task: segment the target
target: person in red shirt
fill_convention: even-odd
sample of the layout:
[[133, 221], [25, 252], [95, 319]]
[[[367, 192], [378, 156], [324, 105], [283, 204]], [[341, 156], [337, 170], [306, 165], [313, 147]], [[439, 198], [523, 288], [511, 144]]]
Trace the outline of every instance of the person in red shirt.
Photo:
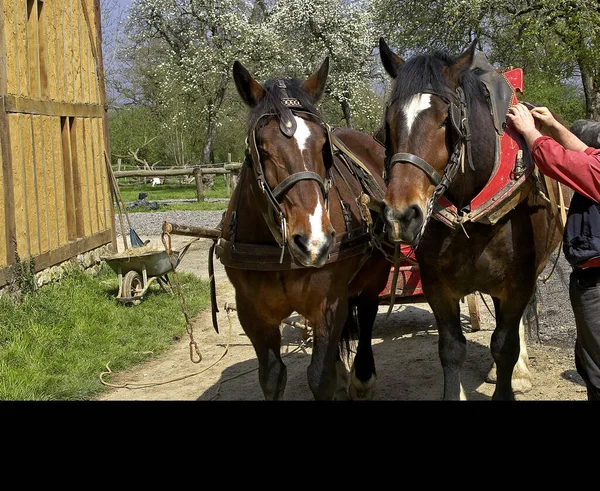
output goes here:
[[576, 369], [586, 384], [588, 400], [600, 400], [600, 149], [589, 147], [557, 120], [546, 107], [535, 107], [531, 110], [523, 104], [510, 106], [507, 117], [524, 139], [535, 163], [543, 174], [571, 188], [574, 192], [569, 208], [563, 239], [563, 250], [566, 258], [574, 268], [570, 276], [569, 293], [575, 319], [577, 332], [575, 351]]

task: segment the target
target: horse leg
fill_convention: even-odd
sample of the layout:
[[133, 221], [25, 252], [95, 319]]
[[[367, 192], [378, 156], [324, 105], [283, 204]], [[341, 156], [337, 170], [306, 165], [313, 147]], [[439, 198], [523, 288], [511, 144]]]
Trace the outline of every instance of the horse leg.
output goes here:
[[281, 359], [281, 339], [280, 322], [273, 319], [267, 319], [255, 309], [255, 299], [243, 300], [240, 296], [236, 296], [236, 306], [240, 323], [252, 343], [256, 353], [259, 365], [259, 380], [265, 400], [282, 400], [287, 380], [287, 368]]
[[374, 299], [369, 296], [361, 295], [356, 299], [357, 309], [357, 321], [359, 328], [359, 340], [356, 353], [351, 371], [351, 379], [349, 389], [349, 395], [352, 400], [372, 400], [375, 394], [376, 378], [376, 372], [374, 358], [372, 350], [372, 332], [379, 305], [378, 297]]
[[[519, 326], [519, 347], [520, 347], [518, 360], [513, 370], [511, 385], [514, 393], [528, 393], [532, 388], [532, 377], [529, 366], [529, 361], [525, 333], [525, 328], [523, 320], [521, 320]], [[485, 379], [485, 382], [495, 384], [497, 381], [497, 373], [496, 364], [494, 361], [493, 365]]]
[[497, 374], [496, 388], [492, 397], [493, 400], [515, 400], [514, 393], [512, 387], [512, 382], [513, 372], [519, 358], [520, 346], [519, 333], [522, 322], [522, 314], [526, 305], [514, 305], [516, 299], [512, 298], [510, 302], [503, 301], [496, 297], [493, 297], [496, 314], [496, 327], [492, 335], [490, 346], [493, 358], [496, 364]]
[[459, 301], [454, 299], [451, 295], [436, 290], [435, 295], [429, 295], [429, 302], [435, 317], [439, 335], [438, 350], [444, 376], [444, 387], [443, 400], [467, 400], [463, 389], [460, 378], [460, 372], [466, 357], [466, 339], [463, 333], [460, 318], [460, 306]]
[[313, 328], [313, 351], [310, 364], [307, 370], [308, 384], [316, 400], [332, 400], [336, 398], [345, 399], [345, 390], [340, 390], [340, 384], [345, 387], [344, 376], [341, 372], [346, 372], [345, 366], [340, 358], [339, 347], [342, 330], [347, 317], [348, 299], [342, 296], [332, 301], [328, 301], [323, 313], [315, 322], [311, 321]]
[[[532, 377], [529, 365], [529, 358], [527, 348], [527, 333], [531, 333], [533, 330], [532, 324], [539, 328], [538, 323], [539, 319], [538, 314], [538, 306], [536, 294], [534, 293], [527, 306], [519, 324], [519, 358], [513, 370], [511, 385], [514, 393], [528, 393], [532, 388]], [[495, 384], [497, 381], [497, 376], [496, 363], [494, 362], [488, 374], [485, 379], [485, 382]], [[527, 324], [527, 332], [525, 327]]]

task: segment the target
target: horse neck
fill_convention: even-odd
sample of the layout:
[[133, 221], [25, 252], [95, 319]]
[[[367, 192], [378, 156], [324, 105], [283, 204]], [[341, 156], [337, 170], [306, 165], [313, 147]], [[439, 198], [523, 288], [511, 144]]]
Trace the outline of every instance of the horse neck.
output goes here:
[[[469, 122], [471, 133], [471, 151], [472, 161], [469, 165], [466, 147], [462, 149], [464, 153], [464, 170], [460, 168], [447, 192], [449, 197], [459, 209], [469, 204], [472, 198], [476, 196], [484, 187], [490, 178], [494, 169], [497, 143], [495, 130], [490, 112], [486, 101], [478, 100], [472, 102], [469, 114]], [[471, 164], [475, 170], [470, 169]]]

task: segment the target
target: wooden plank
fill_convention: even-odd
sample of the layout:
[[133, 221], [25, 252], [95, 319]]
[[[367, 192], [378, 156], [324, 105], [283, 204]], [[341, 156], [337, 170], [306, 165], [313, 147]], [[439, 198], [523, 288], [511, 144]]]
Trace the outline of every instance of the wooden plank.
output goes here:
[[107, 219], [107, 207], [105, 191], [102, 171], [103, 167], [102, 153], [103, 149], [101, 144], [100, 121], [99, 119], [91, 119], [91, 142], [94, 173], [94, 186], [96, 190], [97, 202], [98, 227], [100, 231], [110, 228]]
[[54, 182], [56, 194], [56, 215], [57, 227], [58, 245], [66, 244], [68, 241], [68, 232], [66, 204], [67, 200], [65, 186], [64, 159], [62, 141], [62, 119], [58, 117], [53, 117], [51, 121], [52, 154], [54, 155], [54, 174], [55, 180]]
[[58, 77], [59, 63], [57, 56], [58, 43], [57, 32], [58, 27], [56, 13], [56, 2], [45, 2], [44, 9], [44, 15], [45, 37], [47, 45], [46, 51], [47, 63], [47, 74], [48, 92], [47, 99], [54, 101], [59, 100], [58, 91], [59, 90], [57, 81]]
[[51, 117], [41, 116], [42, 132], [42, 148], [44, 161], [46, 194], [46, 213], [47, 227], [48, 245], [49, 249], [56, 249], [59, 245], [57, 223], [57, 206], [56, 159], [55, 151], [53, 143], [52, 126], [53, 122]]
[[45, 101], [11, 95], [5, 96], [5, 107], [7, 112], [16, 113], [22, 113], [51, 116], [91, 117], [99, 118], [103, 116], [104, 108], [99, 105], [84, 104], [53, 101]]
[[30, 257], [30, 251], [28, 229], [26, 191], [26, 184], [24, 155], [23, 144], [23, 134], [24, 116], [20, 115], [8, 115], [9, 125], [11, 133], [11, 150], [13, 158], [13, 178], [15, 222], [15, 231], [14, 235], [20, 257]]
[[88, 119], [81, 119], [82, 138], [80, 139], [82, 156], [84, 164], [85, 184], [84, 200], [86, 200], [88, 204], [87, 224], [89, 225], [89, 231], [86, 226], [86, 235], [91, 235], [98, 232], [97, 199], [94, 175], [93, 158], [91, 151], [91, 142], [92, 138], [90, 120]]
[[79, 27], [79, 18], [81, 14], [80, 2], [76, 0], [71, 0], [71, 8], [70, 27], [72, 35], [72, 48], [73, 70], [71, 81], [73, 86], [73, 102], [83, 102], [82, 95], [82, 77], [81, 56], [80, 39], [81, 35]]
[[70, 242], [77, 240], [76, 229], [75, 197], [73, 177], [73, 170], [71, 146], [71, 118], [61, 118], [61, 141], [63, 161], [63, 167], [65, 194], [65, 207], [67, 231], [67, 241]]
[[104, 118], [101, 120], [95, 120], [98, 124], [98, 130], [97, 134], [98, 138], [98, 154], [100, 172], [102, 177], [102, 189], [105, 206], [105, 227], [112, 229], [114, 236], [114, 245], [116, 248], [116, 226], [114, 205], [109, 186], [107, 171], [105, 161]]
[[70, 118], [71, 123], [70, 134], [71, 162], [72, 177], [74, 196], [74, 200], [76, 223], [76, 237], [81, 238], [85, 236], [85, 229], [86, 225], [85, 214], [86, 204], [83, 199], [82, 184], [84, 176], [82, 172], [82, 165], [80, 151], [81, 146], [79, 139], [80, 127], [81, 121], [77, 118]]
[[27, 0], [27, 57], [29, 84], [29, 96], [37, 99], [41, 98], [40, 77], [39, 54], [39, 42], [38, 35], [39, 31], [38, 22], [38, 0]]
[[46, 180], [46, 171], [43, 132], [43, 119], [39, 116], [30, 116], [31, 120], [33, 151], [32, 156], [34, 177], [35, 195], [35, 205], [37, 225], [37, 234], [39, 241], [39, 245], [40, 253], [48, 251], [49, 247], [48, 210], [49, 206], [48, 199], [48, 184]]
[[86, 54], [88, 75], [87, 84], [87, 91], [86, 96], [90, 103], [96, 104], [100, 101], [98, 81], [98, 68], [96, 65], [97, 52], [96, 51], [96, 26], [92, 20], [94, 17], [94, 1], [81, 0], [82, 10], [82, 34], [83, 52]]
[[[0, 239], [3, 243], [0, 250], [0, 265], [9, 265], [15, 263], [15, 232], [14, 196], [13, 173], [10, 132], [7, 114], [4, 109], [3, 100], [0, 100], [0, 149], [2, 176], [1, 180], [3, 201], [1, 222], [3, 225]], [[6, 94], [8, 85], [9, 63], [14, 63], [14, 50], [9, 56], [7, 50], [14, 46], [14, 30], [12, 29], [14, 17], [14, 7], [13, 0], [4, 0], [3, 7], [0, 11], [0, 40], [5, 41], [0, 43], [0, 95]]]
[[73, 79], [74, 81], [73, 36], [72, 27], [71, 27], [73, 15], [72, 0], [66, 0], [61, 2], [62, 8], [62, 15], [63, 25], [62, 34], [64, 41], [65, 63], [65, 76], [66, 96], [65, 100], [71, 102], [76, 102], [74, 92], [74, 88]]
[[[8, 65], [9, 61], [7, 57], [7, 45], [10, 49], [12, 37], [12, 23], [10, 19], [10, 16], [13, 11], [13, 0], [0, 0], [0, 95], [3, 95], [7, 93], [7, 89]], [[12, 52], [10, 56], [15, 56]]]
[[79, 59], [81, 74], [81, 103], [90, 103], [89, 90], [89, 60], [90, 56], [89, 37], [87, 31], [84, 10], [85, 12], [85, 4], [81, 2], [75, 2], [77, 5], [78, 45]]
[[27, 2], [23, 1], [15, 1], [15, 12], [16, 42], [15, 47], [17, 55], [16, 58], [16, 84], [14, 92], [16, 95], [30, 97], [29, 82], [29, 66], [27, 58], [27, 47], [28, 43], [27, 32]]
[[38, 31], [39, 67], [39, 80], [41, 97], [44, 99], [49, 99], [48, 72], [48, 50], [49, 46], [48, 41], [48, 34], [47, 21], [49, 6], [47, 6], [47, 0], [37, 0], [38, 4]]
[[25, 180], [25, 198], [27, 214], [27, 220], [29, 244], [29, 256], [40, 255], [40, 239], [39, 234], [40, 224], [38, 219], [39, 215], [37, 188], [37, 174], [33, 130], [32, 115], [22, 115], [23, 124], [22, 140], [24, 160]]

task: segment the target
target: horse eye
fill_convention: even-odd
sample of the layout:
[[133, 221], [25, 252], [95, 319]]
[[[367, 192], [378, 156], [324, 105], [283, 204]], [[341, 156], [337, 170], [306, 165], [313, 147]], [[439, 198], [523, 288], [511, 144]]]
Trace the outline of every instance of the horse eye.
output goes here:
[[450, 116], [446, 117], [444, 121], [440, 124], [439, 128], [442, 128], [448, 125], [449, 121], [449, 117]]

